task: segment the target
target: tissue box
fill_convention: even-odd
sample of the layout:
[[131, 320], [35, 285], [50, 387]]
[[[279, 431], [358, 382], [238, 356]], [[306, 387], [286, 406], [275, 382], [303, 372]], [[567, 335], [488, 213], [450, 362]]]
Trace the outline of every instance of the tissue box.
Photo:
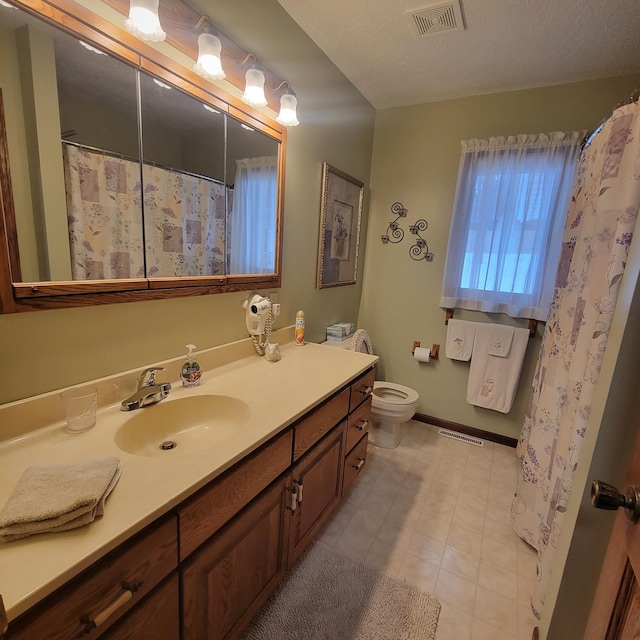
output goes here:
[[326, 330], [326, 339], [329, 341], [342, 341], [353, 335], [355, 328], [354, 324], [343, 322], [344, 323], [339, 323], [328, 326]]

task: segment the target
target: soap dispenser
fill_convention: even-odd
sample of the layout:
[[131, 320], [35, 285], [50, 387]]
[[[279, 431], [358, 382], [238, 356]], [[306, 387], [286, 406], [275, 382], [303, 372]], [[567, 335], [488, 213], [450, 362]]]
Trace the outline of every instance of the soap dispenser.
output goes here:
[[184, 387], [193, 387], [199, 385], [202, 372], [200, 364], [197, 361], [194, 353], [195, 345], [191, 344], [186, 345], [188, 351], [181, 369], [180, 376], [182, 383]]

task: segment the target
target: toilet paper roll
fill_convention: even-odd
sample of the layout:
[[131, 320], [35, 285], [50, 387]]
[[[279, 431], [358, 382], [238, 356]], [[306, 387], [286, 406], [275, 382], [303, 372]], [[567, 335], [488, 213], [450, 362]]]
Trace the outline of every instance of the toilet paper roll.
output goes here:
[[430, 360], [431, 352], [429, 348], [417, 347], [414, 351], [414, 359], [419, 362], [423, 362], [427, 363], [431, 361]]

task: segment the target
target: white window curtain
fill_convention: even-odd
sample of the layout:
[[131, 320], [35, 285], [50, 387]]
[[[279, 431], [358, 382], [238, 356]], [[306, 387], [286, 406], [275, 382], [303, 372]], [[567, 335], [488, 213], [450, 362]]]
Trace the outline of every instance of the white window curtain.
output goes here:
[[231, 228], [230, 237], [231, 250], [230, 263], [230, 273], [238, 274], [271, 273], [275, 271], [276, 225], [277, 189], [277, 157], [249, 158], [238, 160], [234, 187], [233, 204], [230, 223]]
[[555, 274], [559, 258], [563, 230], [576, 171], [581, 142], [585, 135], [585, 131], [462, 140], [462, 151], [448, 247], [440, 306], [507, 314], [511, 316], [546, 320], [553, 293]]

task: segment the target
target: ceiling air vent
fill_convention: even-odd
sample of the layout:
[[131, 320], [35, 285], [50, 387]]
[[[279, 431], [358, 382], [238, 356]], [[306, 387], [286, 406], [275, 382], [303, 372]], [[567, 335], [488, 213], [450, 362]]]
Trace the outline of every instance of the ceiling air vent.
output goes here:
[[448, 31], [456, 31], [464, 29], [459, 0], [415, 10], [406, 13], [411, 20], [413, 27], [417, 32], [419, 36], [425, 36]]

